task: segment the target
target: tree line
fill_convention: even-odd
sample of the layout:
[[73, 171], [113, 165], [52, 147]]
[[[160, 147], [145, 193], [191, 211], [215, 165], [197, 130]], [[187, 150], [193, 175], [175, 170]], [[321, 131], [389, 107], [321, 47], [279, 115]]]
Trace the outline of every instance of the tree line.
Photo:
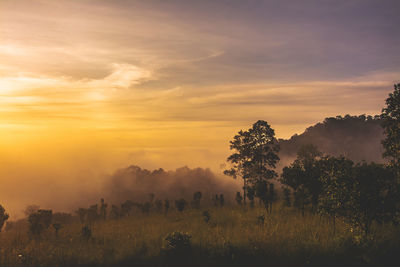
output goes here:
[[[234, 178], [239, 177], [243, 179], [243, 202], [245, 206], [248, 199], [253, 206], [255, 196], [271, 212], [273, 203], [275, 199], [274, 184], [280, 182], [284, 187], [282, 191], [286, 205], [292, 205], [300, 209], [303, 215], [306, 208], [315, 213], [327, 214], [332, 218], [334, 226], [337, 218], [348, 221], [354, 226], [368, 233], [373, 222], [381, 223], [386, 222], [398, 223], [400, 211], [400, 84], [395, 84], [393, 91], [386, 100], [386, 105], [379, 117], [384, 131], [384, 138], [382, 142], [384, 150], [383, 157], [387, 160], [387, 164], [382, 164], [362, 162], [357, 164], [343, 156], [336, 157], [322, 154], [315, 145], [309, 144], [301, 146], [293, 163], [285, 167], [279, 177], [275, 169], [279, 159], [278, 155], [280, 147], [274, 131], [266, 121], [259, 120], [247, 131], [240, 130], [230, 143], [230, 149], [234, 151], [227, 159], [231, 167], [223, 172]], [[236, 198], [241, 198], [240, 192]]]
[[[230, 147], [233, 152], [227, 160], [230, 164], [230, 168], [224, 171], [225, 175], [243, 179], [243, 192], [236, 192], [235, 201], [240, 205], [253, 207], [257, 199], [270, 214], [277, 197], [276, 184], [283, 184], [282, 197], [286, 206], [293, 206], [301, 211], [304, 217], [306, 209], [313, 213], [326, 214], [331, 218], [334, 226], [337, 219], [347, 220], [356, 228], [368, 233], [373, 222], [380, 223], [388, 222], [398, 224], [400, 220], [400, 84], [396, 84], [393, 91], [386, 100], [386, 105], [380, 116], [385, 138], [382, 142], [387, 163], [383, 164], [362, 162], [356, 163], [342, 156], [336, 157], [322, 154], [315, 145], [309, 144], [301, 146], [293, 163], [283, 168], [282, 172], [279, 176], [275, 168], [280, 159], [278, 155], [280, 148], [274, 131], [267, 122], [260, 120], [253, 124], [252, 128], [245, 131], [240, 130], [230, 143]], [[167, 214], [173, 204], [180, 213], [190, 206], [195, 209], [200, 209], [200, 202], [203, 194], [199, 191], [193, 194], [193, 200], [189, 203], [184, 198], [178, 199], [172, 203], [167, 199], [163, 200], [155, 199], [155, 194], [149, 194], [149, 200], [144, 202], [125, 201], [120, 206], [114, 205], [108, 206], [104, 199], [88, 208], [79, 208], [75, 212], [81, 223], [85, 225], [82, 229], [82, 236], [89, 236], [92, 223], [100, 220], [113, 219], [129, 216], [138, 211], [147, 214], [151, 211]], [[44, 210], [37, 207], [28, 212], [29, 231], [32, 236], [40, 236], [40, 233], [52, 226], [57, 234], [64, 224], [69, 223], [72, 219], [72, 215], [65, 213], [54, 213], [50, 210]], [[224, 206], [225, 199], [223, 194], [215, 194], [210, 201], [216, 206]], [[0, 204], [0, 232], [9, 217], [4, 208]], [[207, 222], [210, 215], [206, 210], [203, 215]]]

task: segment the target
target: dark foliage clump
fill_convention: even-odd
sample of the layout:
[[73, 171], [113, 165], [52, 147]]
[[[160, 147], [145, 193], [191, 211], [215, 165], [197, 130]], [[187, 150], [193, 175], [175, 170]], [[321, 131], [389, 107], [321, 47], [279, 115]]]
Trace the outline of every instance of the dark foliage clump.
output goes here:
[[167, 215], [170, 207], [170, 203], [168, 199], [165, 199], [164, 203], [164, 207], [165, 215]]
[[91, 239], [92, 237], [92, 232], [91, 228], [87, 225], [86, 224], [83, 228], [82, 226], [81, 234], [82, 238], [87, 241]]
[[58, 233], [61, 228], [63, 227], [62, 224], [58, 223], [55, 223], [52, 225], [55, 231], [55, 232], [56, 237], [58, 237]]
[[204, 220], [207, 224], [210, 220], [211, 218], [210, 212], [208, 211], [204, 211], [202, 214]]
[[191, 237], [188, 233], [176, 231], [175, 232], [169, 233], [165, 238], [166, 243], [164, 248], [169, 254], [178, 255], [184, 255], [189, 252], [191, 251]]
[[155, 208], [156, 212], [161, 213], [163, 209], [163, 204], [161, 200], [157, 199], [155, 202]]
[[184, 210], [187, 205], [187, 203], [185, 199], [181, 198], [181, 199], [175, 201], [175, 205], [178, 211], [182, 212]]
[[52, 220], [52, 210], [38, 210], [38, 211], [31, 214], [30, 214], [28, 219], [29, 225], [29, 231], [31, 235], [35, 237], [39, 237], [42, 232], [47, 229], [48, 229], [51, 224]]
[[287, 207], [291, 207], [292, 203], [291, 202], [291, 192], [289, 188], [285, 187], [283, 189], [283, 197], [284, 205]]
[[202, 193], [199, 191], [195, 193], [194, 192], [193, 198], [193, 202], [192, 200], [191, 206], [196, 209], [199, 209], [200, 207], [200, 202], [202, 197]]
[[5, 223], [9, 218], [9, 215], [6, 213], [4, 208], [2, 208], [4, 207], [0, 205], [0, 233], [1, 231], [1, 230], [3, 227]]
[[235, 200], [238, 205], [242, 205], [243, 199], [243, 198], [240, 192], [237, 192], [235, 198]]

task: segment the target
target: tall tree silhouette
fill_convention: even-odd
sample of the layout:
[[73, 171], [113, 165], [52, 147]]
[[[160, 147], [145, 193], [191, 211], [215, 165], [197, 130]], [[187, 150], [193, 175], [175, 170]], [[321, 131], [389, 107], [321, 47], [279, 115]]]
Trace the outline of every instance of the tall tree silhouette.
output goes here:
[[2, 228], [3, 228], [5, 222], [9, 219], [9, 215], [6, 212], [2, 205], [0, 205], [0, 233]]
[[224, 171], [224, 174], [231, 176], [234, 178], [240, 177], [243, 179], [244, 205], [246, 202], [246, 196], [249, 186], [255, 186], [259, 182], [269, 180], [277, 176], [276, 172], [274, 170], [279, 159], [277, 154], [279, 151], [279, 146], [275, 137], [275, 132], [266, 121], [258, 120], [251, 128], [246, 131], [239, 131], [230, 142], [230, 149], [234, 151], [234, 153], [228, 157], [227, 161], [232, 165], [231, 169]]
[[322, 184], [320, 180], [321, 171], [319, 159], [321, 158], [322, 154], [317, 147], [311, 144], [307, 144], [300, 147], [298, 151], [296, 160], [288, 167], [284, 167], [281, 177], [281, 183], [289, 186], [293, 188], [295, 197], [297, 197], [296, 202], [304, 212], [304, 205], [311, 203], [314, 211], [315, 211], [318, 203], [318, 199], [322, 189]]
[[382, 125], [384, 129], [385, 137], [382, 143], [385, 150], [383, 156], [389, 159], [391, 165], [397, 169], [397, 173], [399, 174], [400, 164], [400, 83], [394, 85], [394, 91], [388, 95], [390, 96], [386, 100], [386, 107], [382, 109], [382, 113], [381, 115], [382, 121]]

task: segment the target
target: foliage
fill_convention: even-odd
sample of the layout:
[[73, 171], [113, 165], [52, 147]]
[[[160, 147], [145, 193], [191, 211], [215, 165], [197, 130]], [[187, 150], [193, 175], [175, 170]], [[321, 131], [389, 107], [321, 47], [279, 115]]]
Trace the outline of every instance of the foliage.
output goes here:
[[163, 204], [161, 200], [157, 199], [155, 202], [155, 208], [157, 212], [161, 213], [163, 208]]
[[9, 216], [6, 212], [3, 206], [1, 204], [0, 207], [0, 233], [5, 223], [9, 218]]
[[322, 169], [319, 165], [322, 154], [317, 148], [317, 147], [311, 144], [307, 144], [300, 147], [299, 151], [298, 151], [296, 160], [289, 166], [284, 168], [281, 177], [281, 183], [290, 187], [293, 188], [294, 192], [296, 206], [300, 207], [303, 211], [306, 204], [310, 203], [315, 211], [318, 204], [319, 195], [321, 194], [322, 187], [322, 183], [320, 179]]
[[185, 208], [187, 205], [187, 203], [185, 199], [181, 198], [182, 199], [179, 199], [175, 201], [175, 205], [178, 211], [182, 212]]
[[[400, 233], [397, 227], [390, 224], [372, 224], [369, 238], [361, 236], [353, 230], [352, 225], [341, 220], [336, 221], [336, 237], [330, 230], [332, 224], [328, 216], [309, 213], [303, 218], [292, 208], [279, 207], [274, 213], [265, 216], [263, 227], [257, 227], [259, 215], [265, 213], [264, 208], [257, 205], [252, 209], [244, 209], [237, 205], [231, 206], [227, 204], [223, 207], [206, 207], [212, 216], [210, 224], [200, 219], [203, 211], [195, 209], [189, 210], [183, 214], [171, 209], [168, 217], [158, 213], [143, 215], [139, 210], [134, 216], [124, 217], [118, 220], [100, 220], [92, 230], [88, 242], [82, 236], [82, 225], [78, 222], [64, 225], [56, 239], [53, 232], [43, 232], [40, 242], [32, 242], [24, 229], [25, 225], [17, 225], [10, 231], [1, 233], [0, 253], [0, 266], [22, 266], [26, 267], [41, 266], [45, 267], [60, 266], [177, 266], [165, 261], [169, 258], [184, 258], [188, 253], [191, 258], [180, 266], [344, 266], [391, 266], [399, 259], [400, 245]], [[190, 233], [190, 249], [185, 253], [166, 253], [167, 242], [164, 238], [169, 234], [177, 231], [183, 233]], [[171, 257], [165, 258], [166, 254]]]
[[355, 162], [359, 162], [363, 160], [370, 162], [372, 161], [383, 163], [382, 152], [383, 154], [383, 148], [380, 141], [384, 138], [383, 130], [381, 124], [382, 121], [380, 116], [371, 116], [361, 115], [357, 116], [345, 115], [325, 118], [324, 121], [309, 127], [301, 134], [295, 134], [289, 139], [279, 139], [280, 148], [280, 157], [296, 157], [301, 146], [309, 144], [313, 144], [321, 151], [325, 154], [337, 157], [343, 155]]
[[59, 223], [54, 223], [53, 225], [52, 223], [53, 229], [54, 227], [56, 237], [58, 237], [58, 233], [59, 231], [63, 226]]
[[291, 198], [291, 192], [289, 188], [285, 187], [284, 186], [282, 190], [284, 199], [284, 205], [287, 207], [291, 207], [292, 203]]
[[237, 192], [235, 198], [236, 202], [238, 205], [242, 205], [243, 197], [242, 197], [240, 192]]
[[167, 214], [169, 210], [170, 206], [169, 200], [167, 199], [165, 199], [164, 204], [165, 214]]
[[197, 191], [193, 196], [192, 207], [198, 209], [200, 208], [200, 202], [202, 197], [202, 193], [199, 191]]
[[92, 238], [92, 232], [91, 228], [87, 225], [86, 225], [82, 227], [81, 232], [81, 236], [84, 240], [88, 241], [89, 240]]
[[244, 204], [246, 201], [249, 187], [254, 187], [256, 183], [262, 180], [268, 180], [276, 177], [277, 173], [273, 170], [279, 160], [277, 153], [279, 152], [279, 146], [275, 137], [275, 132], [266, 121], [258, 120], [251, 128], [246, 131], [239, 131], [230, 142], [230, 149], [234, 151], [234, 153], [228, 157], [227, 161], [231, 163], [232, 167], [229, 169], [224, 171], [224, 174], [231, 176], [234, 178], [240, 176], [243, 180]]
[[224, 206], [225, 202], [224, 195], [222, 194], [220, 194], [219, 199], [219, 204], [222, 208]]
[[185, 252], [191, 249], [191, 235], [185, 232], [173, 231], [175, 232], [170, 233], [165, 237], [166, 245], [165, 249], [176, 251]]
[[101, 198], [100, 213], [100, 217], [105, 220], [106, 218], [107, 212], [107, 208], [108, 204], [106, 203], [105, 202], [103, 198]]
[[352, 193], [354, 192], [355, 188], [354, 182], [352, 178], [353, 166], [353, 162], [343, 157], [338, 158], [332, 157], [325, 157], [320, 161], [322, 170], [321, 180], [323, 185], [321, 195], [319, 199], [319, 212], [330, 215], [332, 217], [334, 224], [334, 233], [335, 231], [335, 221], [338, 216], [347, 217], [353, 212], [354, 207], [352, 201]]
[[43, 210], [41, 209], [36, 212], [30, 214], [28, 218], [29, 226], [29, 232], [35, 237], [39, 237], [42, 232], [47, 229], [48, 229], [51, 224], [52, 220], [52, 210]]
[[394, 85], [394, 91], [388, 95], [390, 96], [386, 100], [386, 107], [382, 109], [382, 113], [381, 115], [382, 121], [382, 125], [384, 129], [385, 137], [382, 143], [385, 150], [383, 156], [389, 159], [391, 164], [399, 170], [400, 168], [400, 83]]
[[202, 215], [205, 222], [208, 223], [210, 221], [211, 217], [210, 212], [207, 210], [203, 212]]
[[351, 193], [352, 199], [351, 201], [353, 208], [349, 218], [354, 225], [357, 225], [362, 228], [366, 234], [368, 234], [373, 221], [375, 221], [380, 223], [394, 221], [396, 214], [396, 206], [399, 202], [398, 187], [395, 174], [390, 168], [385, 168], [384, 165], [372, 163], [369, 164], [365, 163], [357, 164], [354, 169], [354, 192]]
[[29, 215], [35, 212], [37, 212], [40, 208], [40, 206], [38, 205], [29, 205], [25, 208], [24, 213], [26, 217], [29, 217]]

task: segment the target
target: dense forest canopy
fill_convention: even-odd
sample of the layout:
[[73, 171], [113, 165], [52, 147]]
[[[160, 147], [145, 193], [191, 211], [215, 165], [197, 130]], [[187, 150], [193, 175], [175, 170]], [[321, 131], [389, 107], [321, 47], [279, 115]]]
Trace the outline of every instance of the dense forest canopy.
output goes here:
[[383, 162], [382, 153], [383, 155], [383, 147], [381, 143], [384, 137], [379, 116], [368, 116], [364, 115], [356, 116], [347, 115], [343, 117], [339, 116], [326, 118], [322, 123], [318, 123], [313, 126], [307, 128], [304, 133], [299, 135], [295, 134], [289, 140], [280, 139], [279, 143], [281, 147], [280, 154], [280, 158], [294, 158], [298, 150], [302, 145], [311, 144], [317, 146], [319, 150], [325, 154], [336, 156], [342, 155], [356, 162], [364, 160], [366, 161]]

